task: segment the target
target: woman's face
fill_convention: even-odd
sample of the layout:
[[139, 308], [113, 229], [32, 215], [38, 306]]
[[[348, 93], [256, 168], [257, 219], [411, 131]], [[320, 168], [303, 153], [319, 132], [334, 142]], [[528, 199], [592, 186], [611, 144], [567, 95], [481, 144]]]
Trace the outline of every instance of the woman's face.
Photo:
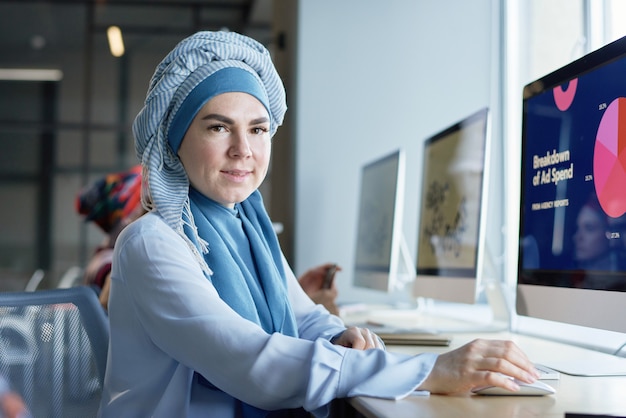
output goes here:
[[606, 253], [609, 249], [609, 241], [606, 235], [606, 227], [599, 214], [588, 206], [584, 206], [579, 213], [576, 224], [577, 228], [574, 235], [575, 253], [576, 259], [580, 261], [587, 261], [592, 260]]
[[232, 92], [218, 95], [207, 102], [195, 116], [184, 137], [178, 152], [179, 157], [187, 173], [192, 186], [207, 197], [231, 209], [235, 204], [244, 200], [260, 186], [267, 173], [271, 151], [270, 122], [268, 112], [261, 102], [247, 93]]

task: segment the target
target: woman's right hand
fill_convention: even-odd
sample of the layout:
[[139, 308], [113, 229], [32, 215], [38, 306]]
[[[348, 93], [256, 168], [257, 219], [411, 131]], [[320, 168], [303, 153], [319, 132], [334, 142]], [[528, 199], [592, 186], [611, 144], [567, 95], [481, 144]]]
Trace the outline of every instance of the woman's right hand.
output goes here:
[[420, 385], [419, 390], [426, 390], [432, 393], [443, 394], [466, 393], [477, 387], [486, 386], [497, 386], [513, 391], [519, 390], [519, 386], [507, 376], [529, 383], [535, 382], [539, 375], [533, 364], [516, 344], [511, 341], [477, 339], [455, 350], [439, 355], [431, 372], [425, 381]]

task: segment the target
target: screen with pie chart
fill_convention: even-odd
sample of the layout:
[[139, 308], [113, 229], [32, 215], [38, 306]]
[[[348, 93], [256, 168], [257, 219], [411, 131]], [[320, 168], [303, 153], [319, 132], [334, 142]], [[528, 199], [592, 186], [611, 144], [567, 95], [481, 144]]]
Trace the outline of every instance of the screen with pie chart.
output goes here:
[[[595, 327], [602, 326], [626, 332], [626, 320], [609, 327], [610, 317], [622, 318], [626, 304], [626, 36], [605, 46], [525, 86], [523, 94], [522, 146], [517, 308], [519, 312], [533, 316], [556, 318]], [[558, 302], [560, 312], [544, 313], [547, 309], [539, 305]], [[567, 298], [575, 295], [576, 303]], [[584, 315], [579, 311], [584, 305]]]

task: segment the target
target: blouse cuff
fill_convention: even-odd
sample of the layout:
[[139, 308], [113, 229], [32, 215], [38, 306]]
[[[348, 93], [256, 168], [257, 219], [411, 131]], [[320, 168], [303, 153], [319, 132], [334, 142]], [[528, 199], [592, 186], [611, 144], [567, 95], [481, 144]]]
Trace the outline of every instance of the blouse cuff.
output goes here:
[[[353, 388], [347, 391], [346, 397], [363, 396], [398, 400], [415, 393], [417, 389], [426, 379], [432, 370], [438, 355], [433, 353], [426, 353], [415, 356], [410, 356], [380, 351], [380, 357], [368, 356], [357, 360], [361, 363], [367, 363], [373, 361], [380, 363], [378, 367], [371, 365], [371, 368], [364, 364], [361, 370], [379, 370], [371, 376], [360, 376], [358, 372], [354, 373], [342, 373], [342, 376], [351, 375], [343, 381], [340, 386]], [[360, 368], [353, 365], [349, 370], [357, 370]], [[428, 394], [428, 391], [419, 391], [419, 394]], [[350, 352], [349, 357], [359, 352]]]

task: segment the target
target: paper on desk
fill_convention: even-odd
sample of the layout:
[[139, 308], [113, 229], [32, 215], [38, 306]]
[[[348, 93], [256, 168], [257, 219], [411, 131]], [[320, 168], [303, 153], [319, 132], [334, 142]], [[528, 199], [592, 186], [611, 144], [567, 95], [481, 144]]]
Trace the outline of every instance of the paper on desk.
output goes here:
[[412, 397], [415, 396], [430, 396], [430, 392], [428, 391], [419, 390], [415, 390], [410, 394], [408, 395]]

